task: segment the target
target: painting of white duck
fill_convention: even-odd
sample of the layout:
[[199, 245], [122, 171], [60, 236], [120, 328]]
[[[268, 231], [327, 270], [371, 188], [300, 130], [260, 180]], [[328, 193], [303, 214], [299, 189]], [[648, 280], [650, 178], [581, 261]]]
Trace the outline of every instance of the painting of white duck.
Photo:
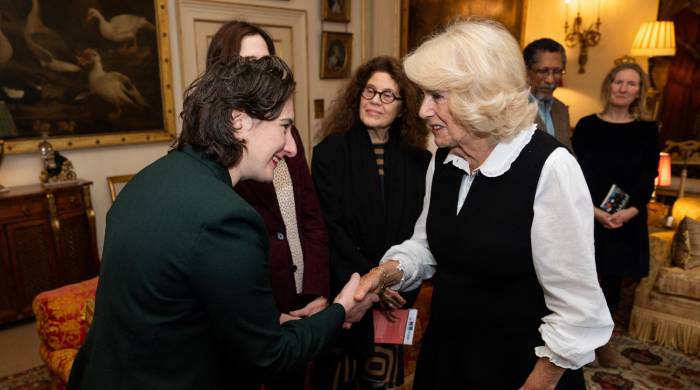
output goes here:
[[160, 51], [158, 46], [156, 0], [78, 0], [64, 1], [42, 0], [0, 0], [0, 100], [5, 102], [17, 128], [11, 132], [0, 131], [0, 139], [8, 140], [40, 137], [40, 132], [48, 130], [51, 137], [128, 133], [156, 130], [164, 131], [163, 102]]

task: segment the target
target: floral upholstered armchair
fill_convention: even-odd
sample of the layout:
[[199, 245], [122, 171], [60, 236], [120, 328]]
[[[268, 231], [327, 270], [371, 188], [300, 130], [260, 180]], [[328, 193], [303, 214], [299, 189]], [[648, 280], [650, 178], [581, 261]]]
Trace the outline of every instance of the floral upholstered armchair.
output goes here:
[[86, 336], [93, 319], [95, 294], [98, 281], [98, 277], [86, 281], [68, 285], [52, 290], [43, 292], [36, 296], [33, 303], [33, 310], [36, 317], [37, 329], [41, 343], [39, 351], [41, 359], [45, 362], [50, 372], [52, 389], [64, 389], [66, 385], [72, 366], [75, 357]]
[[678, 349], [689, 354], [700, 354], [700, 198], [694, 197], [679, 198], [672, 207], [673, 220], [677, 222], [674, 231], [653, 232], [649, 235], [651, 256], [649, 276], [641, 281], [636, 291], [634, 305], [632, 311], [629, 331], [632, 336], [644, 341], [654, 341], [664, 346]]

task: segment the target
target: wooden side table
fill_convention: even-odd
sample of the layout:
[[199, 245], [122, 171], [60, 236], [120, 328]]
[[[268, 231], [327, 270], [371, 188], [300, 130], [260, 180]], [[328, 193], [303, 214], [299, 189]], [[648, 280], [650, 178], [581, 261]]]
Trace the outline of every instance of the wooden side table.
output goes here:
[[32, 316], [31, 304], [34, 298], [40, 292], [91, 278], [97, 275], [99, 268], [96, 238], [95, 213], [92, 207], [89, 181], [81, 180], [73, 183], [45, 188], [38, 184], [24, 186], [10, 187], [8, 192], [0, 194], [0, 324]]

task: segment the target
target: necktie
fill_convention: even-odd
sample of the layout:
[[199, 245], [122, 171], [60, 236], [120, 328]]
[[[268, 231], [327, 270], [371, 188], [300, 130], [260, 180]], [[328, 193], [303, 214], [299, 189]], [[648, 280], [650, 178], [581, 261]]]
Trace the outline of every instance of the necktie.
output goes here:
[[304, 267], [303, 256], [298, 229], [294, 195], [292, 181], [286, 162], [283, 158], [278, 164], [274, 172], [273, 178], [273, 182], [281, 214], [285, 227], [287, 235], [287, 239], [292, 257], [292, 262], [295, 267], [294, 276], [297, 295], [302, 292]]

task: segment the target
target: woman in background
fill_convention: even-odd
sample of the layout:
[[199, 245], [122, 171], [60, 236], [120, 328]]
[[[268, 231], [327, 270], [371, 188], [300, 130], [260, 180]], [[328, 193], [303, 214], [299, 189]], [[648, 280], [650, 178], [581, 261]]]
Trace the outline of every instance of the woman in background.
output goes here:
[[[314, 149], [312, 171], [328, 230], [330, 242], [331, 289], [336, 292], [355, 271], [364, 274], [374, 267], [387, 249], [411, 236], [414, 224], [420, 212], [424, 193], [424, 178], [431, 154], [425, 150], [427, 130], [417, 116], [418, 100], [416, 88], [406, 77], [397, 59], [381, 56], [371, 60], [360, 67], [335, 101], [322, 125], [321, 136], [322, 140]], [[380, 388], [402, 384], [403, 378], [401, 351], [398, 346], [373, 344], [372, 316], [368, 315], [339, 341], [342, 352], [340, 375], [334, 379], [337, 388], [352, 387], [358, 380], [363, 388]], [[395, 298], [403, 303], [403, 299], [397, 293]]]
[[[268, 264], [271, 277], [272, 292], [281, 315], [281, 321], [311, 316], [326, 307], [329, 290], [327, 234], [321, 211], [304, 153], [304, 147], [298, 130], [293, 125], [290, 131], [296, 145], [297, 155], [284, 157], [275, 170], [272, 183], [249, 180], [239, 182], [234, 189], [262, 216], [268, 235], [269, 247]], [[230, 21], [222, 26], [213, 37], [207, 53], [207, 67], [218, 61], [227, 62], [238, 56], [262, 57], [276, 54], [272, 38], [260, 27], [241, 21]], [[267, 389], [303, 389], [304, 375], [303, 369], [297, 375], [275, 383], [267, 383]]]
[[[649, 273], [649, 249], [646, 206], [653, 192], [659, 156], [658, 139], [658, 127], [655, 122], [641, 120], [641, 110], [644, 105], [647, 83], [645, 73], [636, 63], [625, 63], [615, 66], [606, 76], [602, 85], [601, 94], [604, 104], [604, 111], [581, 118], [575, 128], [572, 145], [583, 171], [590, 191], [594, 206], [596, 265], [601, 285], [611, 313], [615, 313], [619, 302], [623, 276], [637, 281]], [[600, 207], [613, 184], [629, 195], [628, 205], [616, 211], [607, 212]], [[598, 362], [605, 367], [613, 367], [617, 365], [615, 352], [607, 346], [597, 349]]]

